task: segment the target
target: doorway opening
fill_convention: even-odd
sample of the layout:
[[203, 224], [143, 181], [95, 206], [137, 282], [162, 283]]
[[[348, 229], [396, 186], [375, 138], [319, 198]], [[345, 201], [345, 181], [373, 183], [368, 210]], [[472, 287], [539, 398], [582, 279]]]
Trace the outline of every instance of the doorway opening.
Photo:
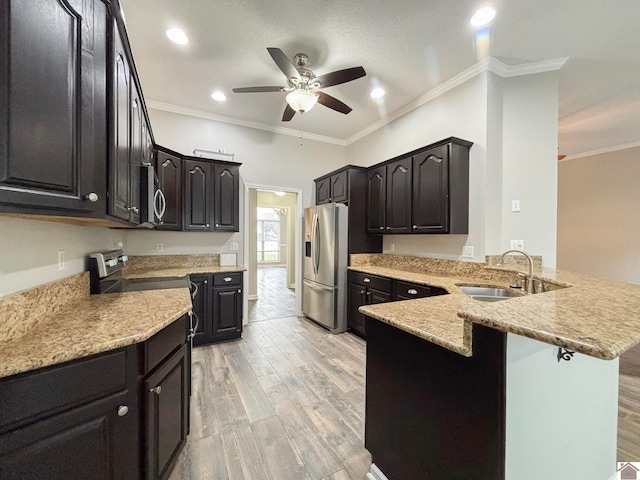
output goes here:
[[247, 185], [247, 224], [248, 240], [245, 244], [247, 250], [246, 255], [248, 259], [247, 312], [247, 319], [249, 323], [296, 315], [299, 310], [299, 304], [297, 283], [299, 276], [299, 232], [300, 191], [275, 187]]

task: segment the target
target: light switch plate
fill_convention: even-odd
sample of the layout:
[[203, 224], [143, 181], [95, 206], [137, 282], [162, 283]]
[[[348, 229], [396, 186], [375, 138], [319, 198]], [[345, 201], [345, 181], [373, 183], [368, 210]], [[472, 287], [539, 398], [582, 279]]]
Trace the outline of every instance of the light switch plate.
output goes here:
[[239, 244], [236, 242], [230, 242], [229, 245], [229, 250], [232, 251], [237, 251], [238, 249]]
[[523, 250], [524, 248], [524, 240], [511, 240], [510, 243], [510, 248], [512, 249], [516, 249]]
[[511, 211], [514, 212], [520, 212], [520, 200], [512, 200], [511, 205]]

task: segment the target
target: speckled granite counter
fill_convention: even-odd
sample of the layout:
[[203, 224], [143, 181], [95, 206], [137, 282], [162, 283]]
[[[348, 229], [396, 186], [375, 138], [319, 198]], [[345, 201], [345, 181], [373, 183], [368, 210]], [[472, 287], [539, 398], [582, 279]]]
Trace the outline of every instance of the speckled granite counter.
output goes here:
[[[144, 341], [192, 309], [190, 291], [186, 288], [89, 295], [89, 273], [85, 273], [0, 299], [0, 378], [35, 369], [68, 361]], [[242, 272], [244, 268], [237, 266], [219, 266], [218, 255], [175, 255], [167, 256], [132, 257], [123, 274], [124, 278], [181, 277], [194, 273]]]
[[619, 282], [607, 281], [580, 274], [558, 270], [537, 268], [533, 276], [545, 282], [546, 292], [493, 303], [477, 302], [459, 291], [458, 285], [482, 285], [505, 287], [514, 282], [518, 271], [524, 271], [520, 262], [503, 267], [487, 266], [483, 264], [381, 254], [377, 255], [352, 255], [351, 270], [445, 288], [451, 295], [359, 307], [362, 313], [466, 356], [472, 356], [471, 331], [473, 323], [485, 325], [501, 331], [520, 335], [602, 359], [614, 359], [640, 342], [640, 286]]

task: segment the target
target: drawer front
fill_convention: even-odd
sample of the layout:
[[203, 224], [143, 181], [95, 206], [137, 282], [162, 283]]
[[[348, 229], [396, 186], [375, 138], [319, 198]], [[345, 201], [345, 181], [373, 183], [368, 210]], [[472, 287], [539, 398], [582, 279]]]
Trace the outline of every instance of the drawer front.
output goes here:
[[242, 272], [234, 272], [236, 273], [215, 274], [213, 277], [214, 286], [224, 286], [229, 285], [234, 286], [238, 286], [242, 284]]
[[349, 271], [349, 282], [358, 284], [363, 286], [368, 287], [385, 292], [391, 292], [391, 279], [374, 275], [371, 275], [359, 272]]
[[75, 405], [79, 405], [115, 392], [127, 390], [127, 349], [122, 349], [53, 367], [0, 382], [0, 431], [6, 430], [8, 426], [17, 424], [30, 418], [40, 418]]
[[409, 299], [414, 298], [422, 298], [431, 296], [431, 287], [425, 285], [421, 285], [402, 281], [397, 281], [395, 290], [394, 295], [397, 298]]
[[168, 326], [153, 336], [142, 345], [143, 351], [142, 374], [145, 374], [153, 369], [173, 352], [182, 346], [187, 341], [188, 327], [188, 316], [185, 315]]

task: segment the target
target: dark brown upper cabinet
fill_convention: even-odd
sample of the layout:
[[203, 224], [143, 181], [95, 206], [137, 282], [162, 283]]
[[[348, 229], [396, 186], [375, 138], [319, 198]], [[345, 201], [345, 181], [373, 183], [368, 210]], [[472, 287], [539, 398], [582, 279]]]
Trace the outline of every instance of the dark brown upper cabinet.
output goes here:
[[464, 234], [468, 233], [469, 150], [473, 143], [455, 137], [451, 137], [374, 166], [367, 169], [367, 233], [433, 233]]
[[384, 233], [386, 225], [386, 166], [380, 166], [380, 167], [369, 169], [367, 173], [367, 233], [378, 234]]
[[4, 0], [0, 3], [0, 158], [0, 210], [8, 212], [71, 216], [104, 217], [106, 201], [105, 170], [107, 151], [107, 5], [103, 1], [62, 0], [34, 1]]
[[316, 179], [316, 205], [333, 202], [338, 203], [349, 203], [349, 170], [347, 166], [345, 168], [321, 178]]
[[165, 211], [159, 229], [180, 231], [182, 228], [182, 215], [183, 217], [182, 202], [183, 191], [182, 184], [182, 159], [180, 155], [165, 149], [162, 147], [157, 147], [155, 168], [157, 173], [160, 188], [164, 194], [166, 202]]
[[411, 233], [411, 201], [412, 171], [412, 161], [411, 157], [406, 157], [395, 161], [387, 166], [386, 179], [386, 224], [385, 233], [393, 234], [398, 233]]
[[239, 169], [238, 165], [220, 164], [213, 165], [214, 173], [214, 225], [213, 230], [218, 231], [239, 232]]
[[211, 223], [211, 217], [213, 201], [213, 183], [212, 166], [209, 162], [187, 158], [183, 159], [184, 171], [184, 218], [183, 229], [186, 231], [213, 231]]

